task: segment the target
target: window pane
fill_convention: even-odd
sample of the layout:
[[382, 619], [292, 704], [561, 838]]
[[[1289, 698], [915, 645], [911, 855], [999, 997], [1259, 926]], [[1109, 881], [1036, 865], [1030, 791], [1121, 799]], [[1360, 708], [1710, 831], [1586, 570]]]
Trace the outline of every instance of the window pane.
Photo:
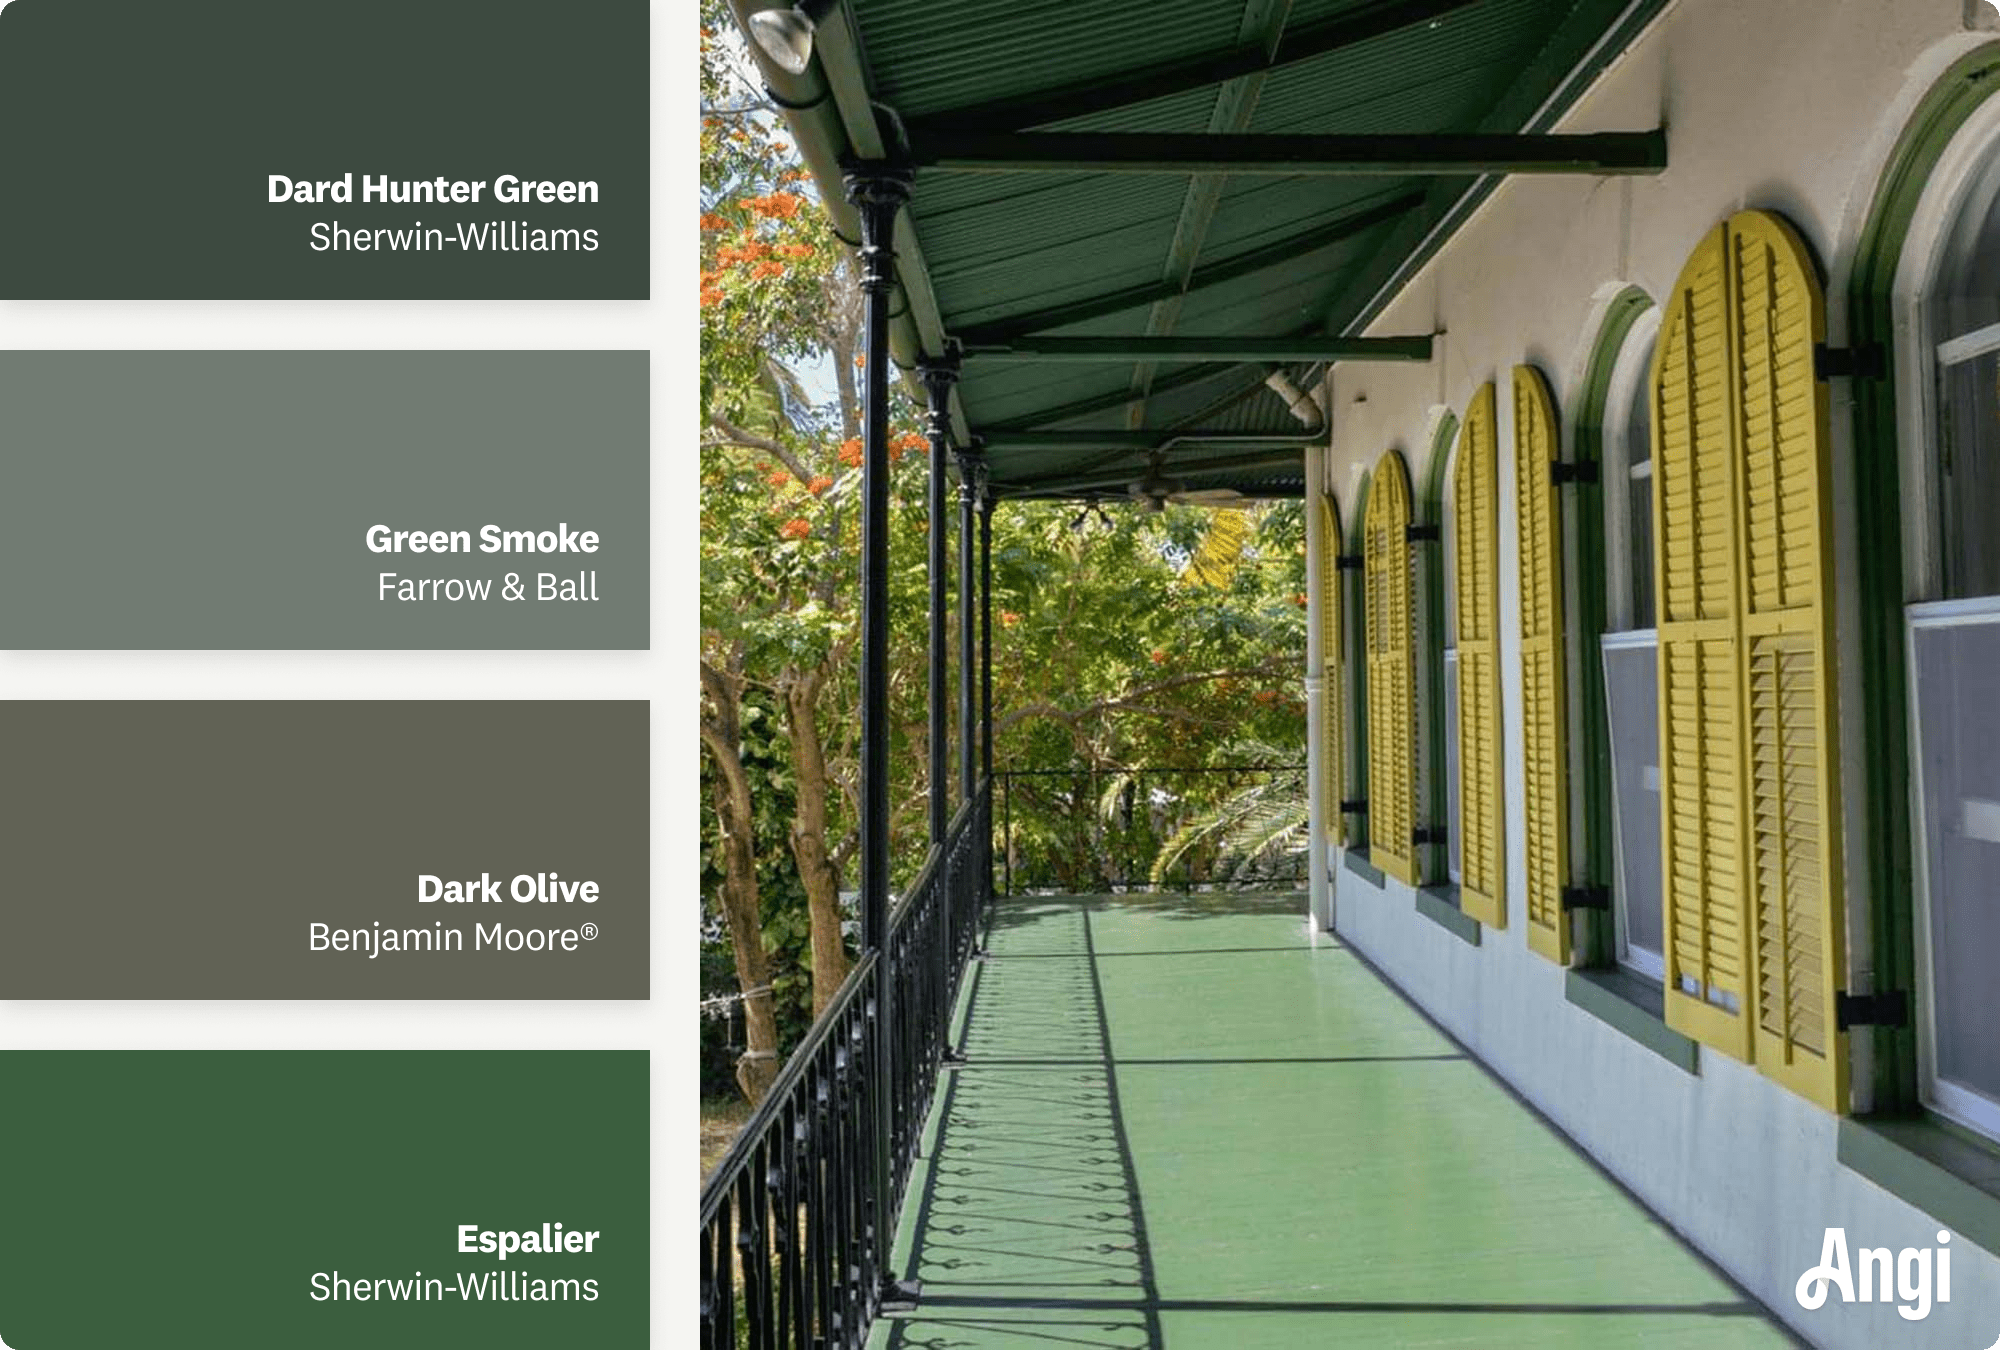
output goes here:
[[1647, 381], [1637, 382], [1626, 421], [1628, 530], [1630, 553], [1630, 609], [1632, 629], [1654, 627], [1652, 467], [1650, 458], [1651, 390]]
[[1448, 876], [1454, 883], [1461, 880], [1461, 841], [1458, 722], [1459, 699], [1458, 664], [1455, 649], [1444, 652], [1445, 762], [1445, 776], [1447, 788], [1447, 836]]
[[1941, 341], [2000, 321], [2000, 155], [1990, 156], [1970, 182], [1942, 251], [1936, 283], [1930, 298], [1934, 341]]
[[1938, 448], [1938, 498], [1943, 598], [1954, 599], [2000, 594], [2000, 493], [2000, 351], [1993, 351], [1947, 366], [1940, 372], [1941, 442]]
[[1612, 763], [1619, 870], [1616, 888], [1622, 959], [1657, 978], [1662, 973], [1662, 875], [1656, 647], [1652, 643], [1607, 646], [1603, 653]]
[[1996, 1025], [1991, 997], [2000, 963], [2000, 696], [2000, 613], [1975, 621], [1913, 629], [1913, 690], [1918, 722], [1918, 771], [1924, 823], [1935, 1064], [1939, 1078], [2000, 1104], [2000, 1025]]

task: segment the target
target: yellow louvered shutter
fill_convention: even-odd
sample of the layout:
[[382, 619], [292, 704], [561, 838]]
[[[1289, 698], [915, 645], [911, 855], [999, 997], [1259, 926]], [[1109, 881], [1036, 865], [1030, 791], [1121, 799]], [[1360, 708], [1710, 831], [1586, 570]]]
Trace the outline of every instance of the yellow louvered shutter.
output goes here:
[[1520, 605], [1527, 940], [1531, 950], [1565, 965], [1570, 958], [1570, 926], [1561, 900], [1569, 877], [1568, 788], [1566, 765], [1566, 662], [1560, 513], [1551, 467], [1559, 458], [1559, 437], [1551, 393], [1539, 370], [1525, 365], [1515, 367], [1513, 377], [1518, 542], [1517, 561]]
[[1696, 247], [1666, 305], [1653, 366], [1657, 633], [1660, 704], [1665, 1010], [1669, 1026], [1743, 1059], [1751, 1058], [1747, 1021], [1739, 1014], [1750, 985], [1744, 919], [1737, 643], [1734, 407], [1727, 270], [1727, 227], [1719, 225]]
[[1409, 540], [1410, 492], [1407, 470], [1399, 453], [1386, 453], [1372, 480], [1364, 521], [1365, 622], [1367, 650], [1370, 859], [1385, 873], [1411, 885], [1417, 884], [1412, 837], [1415, 820], [1414, 612]]
[[1814, 373], [1814, 346], [1825, 337], [1823, 297], [1802, 243], [1786, 224], [1768, 213], [1746, 212], [1728, 222], [1733, 351], [1738, 377], [1740, 582], [1749, 898], [1753, 950], [1755, 1059], [1763, 1072], [1831, 1110], [1844, 1110], [1846, 1054], [1835, 1029], [1834, 998], [1844, 970], [1844, 926], [1835, 907], [1841, 894], [1835, 714], [1831, 685], [1830, 524], [1827, 392]]
[[1322, 814], [1334, 845], [1346, 844], [1345, 818], [1340, 808], [1345, 788], [1345, 742], [1346, 688], [1342, 640], [1340, 576], [1338, 566], [1341, 544], [1338, 513], [1331, 493], [1319, 497], [1322, 547], [1319, 562], [1323, 667], [1322, 724], [1323, 730]]
[[1459, 721], [1458, 728], [1459, 820], [1447, 826], [1459, 831], [1461, 868], [1460, 899], [1462, 911], [1491, 927], [1504, 927], [1507, 918], [1503, 839], [1501, 724], [1497, 621], [1497, 445], [1495, 388], [1490, 382], [1480, 387], [1468, 408], [1453, 465], [1454, 580]]
[[1663, 809], [1668, 1021], [1835, 1111], [1846, 1106], [1845, 1051], [1832, 1006], [1844, 967], [1829, 595], [1831, 573], [1827, 398], [1813, 371], [1813, 346], [1824, 337], [1824, 300], [1802, 242], [1777, 216], [1745, 211], [1711, 231], [1687, 266], [1662, 329], [1654, 366]]

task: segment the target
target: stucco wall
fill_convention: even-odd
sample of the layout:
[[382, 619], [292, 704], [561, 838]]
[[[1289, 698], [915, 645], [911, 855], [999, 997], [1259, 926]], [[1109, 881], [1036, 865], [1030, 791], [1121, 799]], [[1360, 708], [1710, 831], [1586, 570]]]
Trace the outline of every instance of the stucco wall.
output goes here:
[[[1669, 126], [1671, 168], [1653, 178], [1521, 178], [1503, 185], [1435, 259], [1405, 285], [1368, 331], [1378, 334], [1442, 332], [1430, 365], [1341, 365], [1331, 373], [1329, 479], [1348, 517], [1360, 477], [1389, 448], [1401, 448], [1422, 483], [1434, 409], [1462, 410], [1479, 382], [1500, 383], [1500, 588], [1510, 924], [1473, 948], [1415, 912], [1409, 890], [1391, 879], [1379, 889], [1335, 862], [1338, 930], [1436, 1018], [1686, 1236], [1816, 1344], [1841, 1347], [1934, 1346], [1982, 1350], [2000, 1337], [2000, 1261], [1963, 1238], [1953, 1240], [1953, 1298], [1921, 1322], [1905, 1321], [1886, 1303], [1801, 1310], [1792, 1295], [1798, 1274], [1818, 1261], [1824, 1228], [1845, 1227], [1851, 1244], [1897, 1248], [1936, 1245], [1937, 1223], [1836, 1162], [1835, 1118], [1722, 1054], [1703, 1049], [1699, 1075], [1689, 1076], [1565, 999], [1563, 971], [1525, 949], [1518, 607], [1509, 371], [1526, 360], [1549, 378], [1566, 428], [1605, 299], [1629, 283], [1661, 298], [1702, 234], [1728, 213], [1748, 207], [1780, 210], [1805, 236], [1828, 279], [1833, 341], [1844, 336], [1838, 295], [1882, 165], [1912, 106], [1948, 63], [1985, 40], [1990, 7], [1952, 0], [1681, 0], [1604, 76], [1559, 129], [1583, 132]], [[1849, 878], [1860, 878], [1856, 805], [1866, 772], [1858, 759], [1852, 660], [1841, 670]], [[1844, 389], [1834, 387], [1836, 496], [1847, 494]], [[1853, 576], [1844, 568], [1835, 576], [1841, 649], [1852, 645]], [[1851, 502], [1835, 507], [1840, 557], [1851, 558]], [[1857, 973], [1867, 966], [1864, 926], [1850, 922]]]

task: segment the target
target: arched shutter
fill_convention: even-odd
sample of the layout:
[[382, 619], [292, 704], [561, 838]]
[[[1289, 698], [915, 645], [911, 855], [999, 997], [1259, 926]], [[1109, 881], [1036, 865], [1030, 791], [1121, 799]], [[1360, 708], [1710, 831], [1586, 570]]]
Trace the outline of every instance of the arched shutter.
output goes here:
[[1524, 365], [1514, 368], [1513, 381], [1518, 544], [1517, 559], [1521, 629], [1522, 718], [1525, 815], [1526, 908], [1530, 949], [1565, 965], [1570, 957], [1570, 926], [1561, 900], [1569, 875], [1565, 638], [1560, 513], [1551, 467], [1559, 458], [1559, 437], [1551, 393], [1539, 370]]
[[1345, 729], [1347, 702], [1341, 616], [1341, 582], [1338, 567], [1342, 538], [1336, 504], [1330, 492], [1319, 497], [1322, 548], [1319, 559], [1323, 675], [1322, 686], [1323, 765], [1321, 786], [1322, 814], [1332, 842], [1338, 846], [1346, 843], [1345, 817], [1340, 810], [1345, 790]]
[[1491, 382], [1482, 385], [1468, 407], [1453, 465], [1454, 580], [1459, 721], [1458, 729], [1459, 819], [1448, 826], [1459, 831], [1461, 870], [1460, 903], [1465, 913], [1492, 927], [1505, 927], [1507, 915], [1503, 838], [1501, 727], [1497, 618], [1497, 445], [1495, 388]]
[[1370, 859], [1383, 872], [1413, 886], [1417, 884], [1413, 835], [1415, 816], [1414, 627], [1409, 478], [1401, 456], [1393, 450], [1384, 455], [1371, 484], [1364, 521], [1365, 622], [1367, 647]]
[[1746, 211], [1728, 223], [1741, 445], [1740, 535], [1746, 795], [1755, 988], [1755, 1057], [1762, 1071], [1832, 1110], [1845, 1109], [1845, 1054], [1835, 1029], [1834, 997], [1844, 971], [1844, 925], [1834, 907], [1841, 896], [1835, 711], [1831, 685], [1830, 522], [1827, 390], [1815, 377], [1814, 350], [1825, 334], [1823, 295], [1803, 244], [1784, 221], [1767, 213]]
[[1750, 984], [1745, 934], [1739, 775], [1734, 398], [1727, 275], [1727, 227], [1719, 226], [1699, 243], [1667, 301], [1653, 367], [1656, 572], [1661, 753], [1665, 1010], [1669, 1026], [1747, 1061], [1751, 1056], [1746, 1020], [1739, 1014]]
[[1831, 693], [1830, 518], [1826, 392], [1814, 375], [1813, 350], [1824, 334], [1824, 298], [1802, 242], [1769, 212], [1744, 212], [1719, 225], [1697, 248], [1671, 298], [1654, 364], [1657, 568], [1668, 1023], [1760, 1067], [1767, 1074], [1835, 1111], [1845, 1106], [1845, 1054], [1832, 1009], [1844, 966], [1834, 712]]

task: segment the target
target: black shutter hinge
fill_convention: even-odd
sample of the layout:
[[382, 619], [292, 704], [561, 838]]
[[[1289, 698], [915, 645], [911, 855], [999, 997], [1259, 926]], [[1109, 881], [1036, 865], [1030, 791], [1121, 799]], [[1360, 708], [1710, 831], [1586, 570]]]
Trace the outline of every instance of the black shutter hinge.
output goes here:
[[1411, 833], [1411, 843], [1415, 846], [1434, 844], [1444, 844], [1447, 840], [1447, 832], [1445, 826], [1435, 825], [1414, 827]]
[[1566, 911], [1579, 910], [1608, 910], [1612, 907], [1609, 887], [1594, 885], [1563, 887], [1560, 896], [1561, 908]]
[[1357, 554], [1338, 555], [1336, 559], [1336, 569], [1342, 571], [1358, 571], [1364, 569], [1365, 561], [1363, 555]]
[[1600, 480], [1599, 465], [1594, 459], [1574, 462], [1552, 461], [1550, 465], [1550, 483], [1558, 487], [1573, 483], [1597, 484]]
[[1365, 816], [1368, 812], [1367, 799], [1349, 799], [1339, 802], [1339, 812], [1344, 815], [1361, 815]]
[[1441, 528], [1438, 524], [1407, 525], [1405, 533], [1406, 542], [1412, 543], [1423, 542], [1436, 542], [1441, 540]]
[[1884, 348], [1876, 342], [1853, 348], [1832, 348], [1823, 342], [1814, 346], [1814, 373], [1818, 381], [1837, 379], [1883, 379], [1887, 373]]
[[1834, 999], [1837, 1030], [1845, 1031], [1855, 1026], [1905, 1027], [1909, 1025], [1909, 1000], [1906, 991], [1892, 990], [1870, 994], [1858, 995], [1838, 991]]

